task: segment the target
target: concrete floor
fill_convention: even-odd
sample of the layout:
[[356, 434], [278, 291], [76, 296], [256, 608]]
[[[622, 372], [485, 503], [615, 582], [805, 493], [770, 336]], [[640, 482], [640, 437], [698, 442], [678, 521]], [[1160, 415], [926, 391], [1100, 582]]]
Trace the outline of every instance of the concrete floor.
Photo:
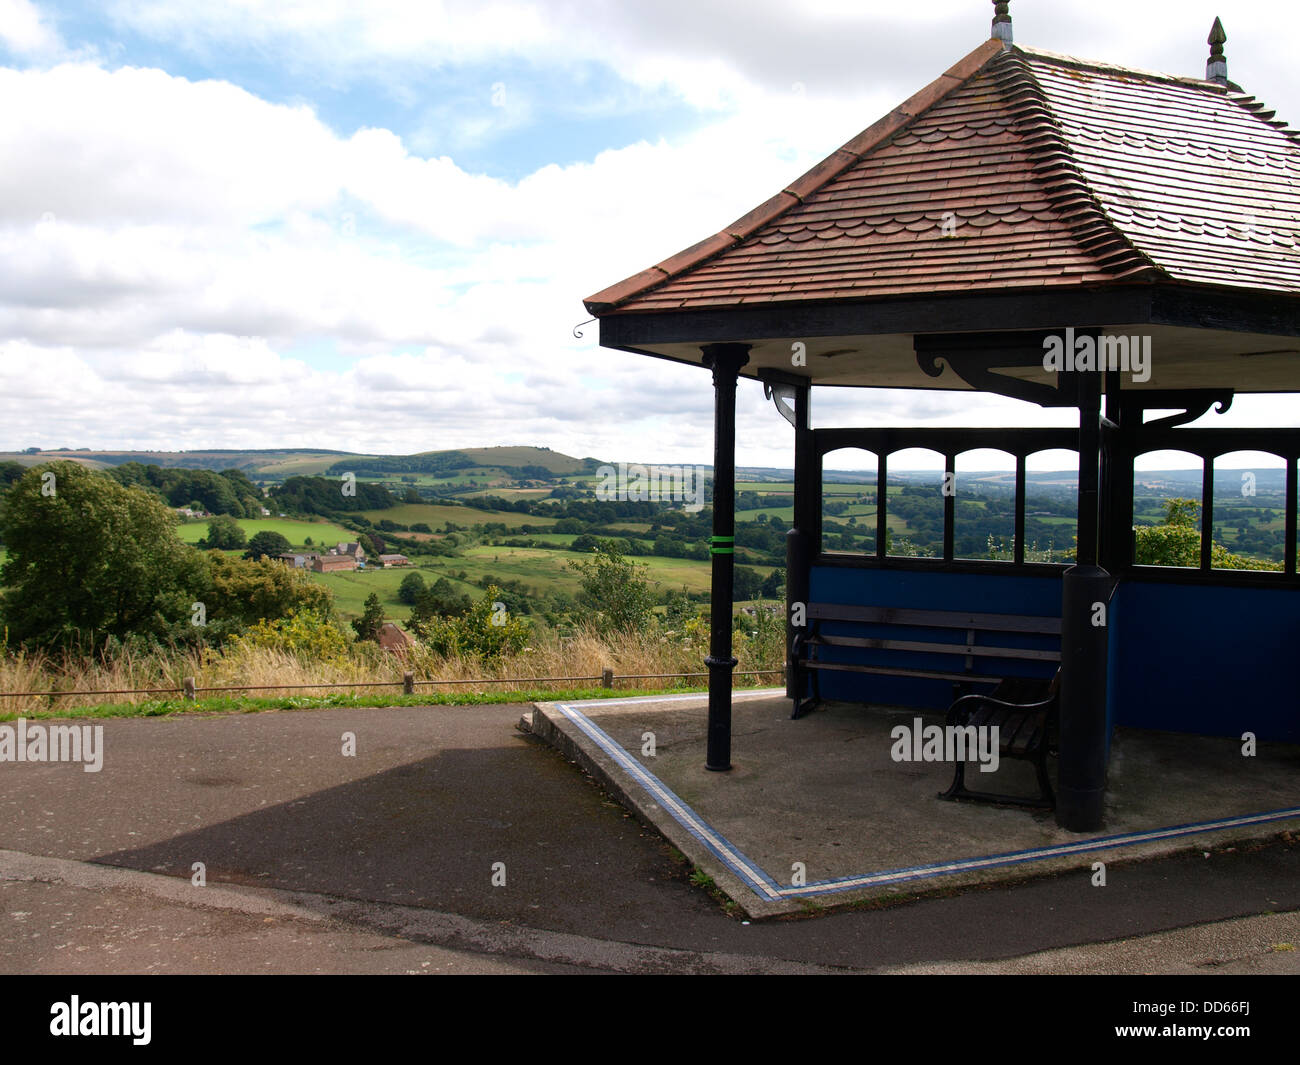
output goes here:
[[[1263, 838], [1300, 826], [1300, 746], [1262, 744], [1254, 757], [1244, 757], [1240, 741], [1120, 729], [1113, 738], [1104, 829], [1080, 835], [1058, 828], [1051, 812], [936, 799], [952, 780], [951, 763], [893, 761], [891, 729], [900, 724], [942, 724], [942, 714], [836, 703], [794, 722], [782, 693], [736, 693], [733, 713], [732, 772], [705, 771], [706, 702], [703, 696], [615, 700], [576, 704], [539, 704], [522, 724], [577, 760], [708, 874], [730, 898], [752, 916], [767, 916], [888, 896], [896, 897], [976, 882], [1003, 881], [1198, 848], [1209, 850], [1237, 839]], [[969, 787], [1033, 795], [1033, 770], [1024, 762], [1004, 761], [995, 775], [967, 769]]]

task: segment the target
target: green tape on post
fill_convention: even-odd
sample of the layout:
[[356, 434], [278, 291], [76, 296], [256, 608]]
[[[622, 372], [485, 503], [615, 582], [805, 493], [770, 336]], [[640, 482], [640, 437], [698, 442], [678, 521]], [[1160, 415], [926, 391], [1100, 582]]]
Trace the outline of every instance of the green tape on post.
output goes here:
[[[734, 554], [734, 536], [712, 536], [710, 539], [710, 554]], [[719, 545], [732, 545], [730, 546], [717, 546]]]

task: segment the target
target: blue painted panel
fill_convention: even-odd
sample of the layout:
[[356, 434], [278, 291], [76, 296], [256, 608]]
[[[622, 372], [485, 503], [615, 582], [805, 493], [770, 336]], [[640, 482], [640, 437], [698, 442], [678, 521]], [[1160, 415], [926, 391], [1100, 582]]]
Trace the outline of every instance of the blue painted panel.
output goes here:
[[[1252, 731], [1260, 741], [1300, 742], [1300, 592], [1281, 588], [1211, 586], [1122, 581], [1109, 609], [1108, 725], [1233, 737]], [[811, 602], [1060, 616], [1061, 578], [945, 573], [813, 566], [810, 581]], [[821, 671], [821, 692], [825, 698], [943, 710], [951, 702], [954, 690], [948, 682]], [[918, 665], [924, 656], [910, 655], [903, 663], [894, 652], [838, 648], [822, 650], [823, 660]], [[825, 625], [829, 634], [911, 636], [922, 639], [951, 640], [951, 633], [848, 624]], [[1053, 667], [1029, 667], [1027, 675], [1050, 675]], [[953, 660], [935, 656], [936, 668], [951, 668]]]
[[1116, 725], [1211, 735], [1238, 736], [1249, 730], [1261, 740], [1300, 742], [1300, 591], [1283, 589], [1170, 585], [1129, 581], [1121, 583], [1112, 606], [1111, 697]]
[[[967, 574], [812, 566], [810, 578], [810, 598], [813, 602], [988, 613], [1025, 614], [1059, 617], [1061, 608], [1061, 581], [1059, 576], [1029, 577], [1023, 575]], [[954, 691], [951, 682], [823, 670], [819, 675], [823, 698], [943, 710], [953, 701]], [[822, 661], [875, 664], [947, 670], [961, 667], [961, 660], [949, 656], [855, 648], [823, 648], [818, 651]], [[828, 635], [892, 637], [927, 642], [951, 642], [965, 637], [950, 630], [829, 622], [821, 630]], [[998, 635], [998, 642], [1004, 645], [1059, 650], [1059, 639], [1007, 633]], [[1055, 664], [1003, 663], [1001, 667], [1020, 676], [1050, 676], [1055, 670]], [[1000, 666], [992, 661], [976, 659], [976, 671], [991, 672]], [[990, 691], [986, 684], [968, 690]]]

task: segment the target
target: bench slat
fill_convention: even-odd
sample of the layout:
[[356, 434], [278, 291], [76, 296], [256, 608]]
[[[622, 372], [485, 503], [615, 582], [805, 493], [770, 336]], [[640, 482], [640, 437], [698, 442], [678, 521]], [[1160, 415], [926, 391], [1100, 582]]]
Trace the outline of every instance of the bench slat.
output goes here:
[[812, 603], [808, 605], [807, 617], [814, 620], [896, 624], [915, 627], [977, 629], [996, 631], [1033, 633], [1045, 635], [1061, 635], [1061, 621], [1060, 617], [987, 614], [834, 604]]
[[965, 682], [984, 682], [992, 684], [1000, 683], [1006, 678], [999, 676], [959, 672], [937, 671], [879, 666], [870, 666], [812, 661], [802, 662], [804, 669], [857, 672]]
[[807, 640], [804, 646], [841, 646], [955, 655], [972, 655], [981, 657], [1054, 662], [1060, 662], [1060, 651], [949, 643], [928, 643], [869, 637], [828, 636], [819, 634]]

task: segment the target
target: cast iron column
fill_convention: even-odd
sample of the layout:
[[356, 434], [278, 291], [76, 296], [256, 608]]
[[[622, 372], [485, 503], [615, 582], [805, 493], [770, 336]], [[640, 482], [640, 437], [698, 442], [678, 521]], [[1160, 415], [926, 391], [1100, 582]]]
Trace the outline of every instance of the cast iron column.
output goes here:
[[730, 771], [732, 676], [737, 661], [732, 655], [732, 631], [735, 513], [735, 397], [739, 370], [748, 362], [749, 344], [722, 343], [703, 346], [704, 364], [712, 369], [715, 392], [715, 437], [713, 495], [713, 534], [710, 545], [712, 565], [710, 653], [705, 660], [709, 680], [706, 770]]
[[[792, 524], [786, 535], [786, 643], [787, 663], [786, 690], [796, 712], [803, 697], [803, 680], [794, 647], [796, 638], [806, 631], [806, 614], [809, 595], [809, 580], [811, 533], [807, 520], [808, 509], [804, 504], [804, 497], [808, 487], [812, 440], [809, 411], [811, 386], [805, 385], [797, 388], [795, 404], [795, 450]], [[794, 620], [797, 610], [802, 616], [803, 625], [795, 627]]]
[[1111, 578], [1098, 564], [1100, 374], [1081, 371], [1076, 377], [1080, 410], [1077, 562], [1064, 573], [1063, 586], [1057, 821], [1063, 828], [1079, 832], [1096, 830], [1102, 826], [1108, 740], [1107, 715], [1107, 663]]

